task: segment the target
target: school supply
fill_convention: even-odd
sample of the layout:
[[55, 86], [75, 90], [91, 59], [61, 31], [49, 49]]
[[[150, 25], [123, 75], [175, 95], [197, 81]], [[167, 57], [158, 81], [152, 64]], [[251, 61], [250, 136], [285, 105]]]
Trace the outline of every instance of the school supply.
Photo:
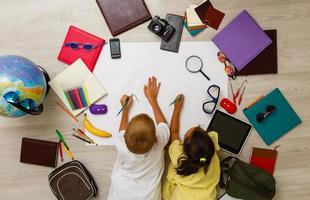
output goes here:
[[96, 64], [98, 58], [105, 43], [105, 40], [83, 30], [71, 25], [69, 28], [61, 49], [58, 56], [58, 60], [70, 65], [79, 59], [83, 60], [83, 61], [91, 72], [93, 71]]
[[133, 94], [129, 97], [127, 97], [124, 105], [123, 104], [121, 108], [118, 112], [117, 115], [118, 117], [120, 113], [124, 110], [127, 105], [129, 101], [133, 96]]
[[65, 147], [69, 150], [69, 148], [63, 137], [61, 133], [56, 129], [55, 132], [56, 130], [56, 134], [59, 140], [63, 143]]
[[261, 28], [252, 17], [246, 10], [244, 10], [216, 35], [211, 39], [215, 44], [227, 57], [238, 70], [242, 69], [268, 46], [272, 43], [272, 41]]
[[[106, 91], [97, 80], [94, 76], [88, 69], [85, 65], [82, 60], [78, 59], [74, 64], [67, 68], [50, 81], [49, 84], [51, 87], [73, 115], [76, 116], [86, 109], [88, 105], [89, 105], [95, 102], [105, 95]], [[75, 85], [76, 83], [79, 87], [74, 87], [75, 94], [68, 94], [65, 88], [69, 85]], [[84, 94], [85, 95], [79, 95]]]
[[193, 55], [189, 57], [188, 57], [185, 62], [186, 69], [190, 72], [192, 73], [196, 73], [200, 72], [206, 79], [210, 81], [210, 79], [202, 70], [203, 66], [203, 62], [201, 58], [199, 56]]
[[57, 102], [57, 105], [66, 113], [77, 122], [80, 121], [68, 110], [67, 110], [65, 106], [61, 103]]
[[59, 152], [61, 159], [62, 163], [64, 161], [63, 154], [61, 141], [59, 139], [59, 145], [58, 143], [59, 147]]
[[274, 177], [263, 170], [255, 166], [246, 163], [242, 161], [236, 157], [229, 156], [221, 161], [221, 176], [219, 184], [221, 188], [225, 188], [228, 195], [232, 197], [241, 199], [246, 200], [271, 200], [275, 196], [276, 190], [276, 181]]
[[207, 114], [212, 114], [216, 108], [219, 99], [220, 93], [220, 87], [216, 85], [211, 85], [207, 90], [207, 94], [209, 95], [208, 100], [203, 103], [202, 106], [203, 111]]
[[190, 30], [187, 23], [187, 17], [185, 12], [184, 21], [184, 25], [188, 32], [189, 32], [191, 36], [195, 36], [202, 32], [203, 30], [207, 28], [207, 26], [205, 26], [199, 29]]
[[58, 154], [58, 142], [54, 142], [28, 138], [23, 137], [22, 140], [21, 147], [20, 162], [31, 164], [42, 165], [42, 166], [55, 167], [57, 166]]
[[224, 13], [214, 8], [210, 1], [208, 0], [204, 2], [194, 9], [202, 22], [211, 27], [217, 30], [219, 27], [225, 15]]
[[74, 157], [72, 152], [65, 146], [63, 142], [62, 141], [63, 148], [65, 151], [67, 155], [70, 159], [74, 160]]
[[190, 5], [186, 10], [187, 24], [190, 30], [191, 30], [195, 29], [194, 30], [202, 28], [206, 26], [200, 19], [195, 10], [195, 7], [196, 9], [197, 5]]
[[227, 98], [223, 98], [220, 103], [220, 106], [230, 114], [232, 114], [236, 112], [237, 110], [237, 106], [232, 102], [228, 99]]
[[72, 136], [87, 143], [92, 144], [91, 142], [77, 135], [73, 134], [72, 135]]
[[[102, 116], [92, 115], [88, 110], [86, 111], [88, 119], [94, 126], [107, 131], [113, 135], [109, 138], [96, 137], [87, 131], [84, 132], [99, 145], [114, 145], [115, 134], [118, 133], [119, 121], [116, 116], [121, 107], [119, 101], [120, 95], [126, 93], [130, 95], [133, 91], [139, 99], [144, 99], [143, 85], [147, 82], [147, 77], [156, 76], [162, 84], [158, 98], [161, 105], [162, 112], [167, 116], [171, 116], [171, 108], [169, 105], [176, 95], [182, 93], [186, 97], [192, 97], [186, 99], [184, 102], [183, 112], [187, 114], [181, 117], [180, 128], [181, 140], [186, 132], [193, 124], [208, 124], [212, 117], [211, 115], [206, 115], [202, 110], [202, 102], [206, 97], [206, 90], [211, 84], [215, 84], [219, 86], [221, 90], [221, 97], [227, 97], [227, 77], [223, 70], [222, 64], [218, 62], [216, 54], [218, 49], [211, 40], [201, 42], [182, 42], [178, 53], [171, 53], [163, 51], [158, 48], [160, 42], [133, 42], [129, 43], [125, 42], [122, 43], [122, 52], [126, 59], [114, 60], [110, 58], [109, 48], [103, 48], [102, 52], [97, 63], [100, 68], [95, 69], [94, 74], [103, 85], [108, 88], [112, 88], [107, 96], [96, 103], [103, 103], [108, 105], [110, 113], [114, 113], [115, 119], [109, 120]], [[192, 55], [196, 55], [201, 58], [204, 64], [203, 70], [213, 81], [207, 81], [203, 75], [189, 73], [184, 66], [186, 59]], [[146, 101], [142, 101], [137, 105], [132, 106], [130, 113], [145, 113], [152, 116], [153, 112]], [[139, 52], [139, 56], [137, 58], [137, 52]]]
[[168, 42], [162, 39], [160, 49], [169, 51], [176, 52], [176, 54], [179, 50], [180, 43], [182, 35], [183, 29], [184, 19], [182, 16], [171, 14], [167, 14], [166, 17], [167, 22], [173, 26], [175, 30]]
[[[267, 145], [271, 144], [292, 129], [301, 123], [301, 120], [297, 114], [290, 105], [289, 103], [278, 88], [276, 88], [271, 92], [252, 106], [248, 108], [243, 110], [243, 112], [247, 118]], [[275, 107], [275, 110], [270, 113], [266, 116], [265, 116], [263, 120], [259, 122], [257, 119], [258, 113], [263, 113], [267, 114], [266, 106], [271, 105]]]
[[[247, 77], [241, 84], [237, 90], [235, 95], [234, 93], [233, 96], [233, 100], [236, 105], [237, 105], [237, 101], [238, 97], [239, 97], [238, 104], [239, 106], [241, 102], [243, 97], [247, 82], [248, 82], [247, 79]], [[230, 83], [231, 85], [231, 80]], [[231, 87], [232, 89], [232, 84]], [[240, 92], [241, 90], [241, 94]], [[240, 98], [239, 96], [240, 95]]]
[[174, 101], [169, 104], [169, 106], [173, 105], [174, 104], [178, 101], [182, 99], [184, 96], [181, 94], [177, 96], [174, 100]]
[[74, 160], [63, 165], [59, 167], [50, 173], [48, 177], [49, 186], [56, 198], [60, 200], [88, 200], [96, 197], [98, 190], [97, 185], [93, 177], [87, 169], [80, 161]]
[[100, 10], [105, 20], [112, 35], [115, 36], [130, 29], [139, 25], [151, 19], [152, 18], [146, 4], [145, 4], [144, 0], [132, 0], [128, 1], [120, 0], [96, 0]]
[[251, 156], [250, 160], [250, 164], [260, 168], [266, 171], [267, 172], [271, 175], [273, 175], [275, 167], [277, 156], [278, 153], [276, 149], [266, 149], [253, 147]]
[[72, 110], [75, 110], [88, 107], [89, 105], [89, 99], [87, 91], [84, 86], [83, 83], [74, 83], [69, 86], [65, 86], [67, 87], [63, 89], [64, 94]]
[[95, 144], [93, 140], [86, 135], [81, 129], [77, 129], [73, 128], [74, 131], [81, 137], [87, 140], [93, 144]]
[[246, 75], [267, 74], [276, 74], [278, 70], [277, 53], [277, 30], [265, 30], [264, 32], [269, 36], [272, 41], [272, 43], [258, 55], [249, 63], [241, 70], [236, 72], [237, 75]]
[[214, 131], [218, 133], [220, 147], [224, 150], [230, 153], [237, 155], [239, 155], [249, 135], [252, 128], [252, 125], [225, 113], [221, 111], [217, 110], [216, 110], [210, 123], [207, 129], [208, 130], [210, 131]]
[[108, 108], [106, 104], [93, 104], [89, 107], [91, 108], [89, 108], [91, 113], [96, 115], [101, 114], [106, 114], [108, 112]]

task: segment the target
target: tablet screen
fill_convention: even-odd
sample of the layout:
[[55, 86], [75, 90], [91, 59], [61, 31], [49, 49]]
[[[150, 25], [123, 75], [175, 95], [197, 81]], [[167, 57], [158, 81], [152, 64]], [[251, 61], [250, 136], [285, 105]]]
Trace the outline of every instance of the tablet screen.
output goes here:
[[218, 110], [217, 109], [209, 125], [208, 130], [210, 131], [214, 131], [218, 133], [220, 147], [234, 154], [239, 154], [247, 137], [249, 134], [252, 127], [251, 125], [236, 118], [229, 115]]

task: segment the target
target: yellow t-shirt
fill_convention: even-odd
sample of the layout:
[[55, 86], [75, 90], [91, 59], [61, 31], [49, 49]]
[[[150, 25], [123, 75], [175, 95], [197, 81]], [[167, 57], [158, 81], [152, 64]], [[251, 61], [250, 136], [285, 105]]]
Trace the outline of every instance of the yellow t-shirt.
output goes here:
[[214, 156], [213, 156], [207, 173], [204, 172], [203, 168], [199, 169], [197, 173], [187, 176], [181, 176], [177, 174], [175, 169], [178, 165], [177, 166], [177, 161], [181, 154], [183, 154], [183, 145], [181, 141], [177, 140], [172, 143], [169, 148], [169, 155], [171, 162], [168, 168], [168, 174], [163, 187], [162, 196], [164, 200], [212, 200], [216, 199], [217, 194], [216, 187], [219, 182], [220, 176], [220, 164], [217, 152], [220, 148], [218, 142], [218, 136], [216, 132], [210, 132], [208, 133], [212, 140], [214, 144], [216, 150]]

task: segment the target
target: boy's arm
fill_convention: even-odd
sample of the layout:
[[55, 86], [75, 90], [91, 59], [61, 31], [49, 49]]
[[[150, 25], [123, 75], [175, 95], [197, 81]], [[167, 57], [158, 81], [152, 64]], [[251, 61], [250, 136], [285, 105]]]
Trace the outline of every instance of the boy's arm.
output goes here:
[[181, 98], [174, 103], [174, 109], [173, 114], [171, 119], [170, 128], [170, 145], [173, 141], [178, 140], [179, 140], [179, 134], [180, 120], [180, 116], [183, 104], [184, 98], [183, 94], [181, 97]]
[[128, 121], [129, 111], [131, 107], [132, 103], [132, 101], [131, 97], [127, 95], [123, 95], [120, 101], [122, 106], [126, 104], [126, 101], [128, 101], [126, 106], [124, 108], [122, 112], [121, 120], [119, 130], [120, 131], [126, 130], [128, 125]]
[[144, 86], [144, 93], [150, 104], [153, 110], [155, 118], [156, 123], [158, 124], [164, 122], [162, 123], [167, 123], [165, 118], [162, 112], [158, 103], [157, 98], [161, 84], [159, 82], [157, 85], [157, 80], [154, 76], [150, 78], [149, 77], [147, 85]]

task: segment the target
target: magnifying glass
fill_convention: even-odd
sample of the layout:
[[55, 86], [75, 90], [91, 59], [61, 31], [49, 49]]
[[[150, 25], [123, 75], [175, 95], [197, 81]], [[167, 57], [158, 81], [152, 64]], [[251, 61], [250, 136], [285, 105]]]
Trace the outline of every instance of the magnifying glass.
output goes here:
[[203, 74], [205, 78], [209, 80], [210, 82], [210, 78], [202, 71], [203, 63], [201, 58], [195, 55], [191, 55], [193, 56], [188, 57], [185, 63], [185, 65], [188, 71], [192, 73], [197, 73], [199, 72]]

